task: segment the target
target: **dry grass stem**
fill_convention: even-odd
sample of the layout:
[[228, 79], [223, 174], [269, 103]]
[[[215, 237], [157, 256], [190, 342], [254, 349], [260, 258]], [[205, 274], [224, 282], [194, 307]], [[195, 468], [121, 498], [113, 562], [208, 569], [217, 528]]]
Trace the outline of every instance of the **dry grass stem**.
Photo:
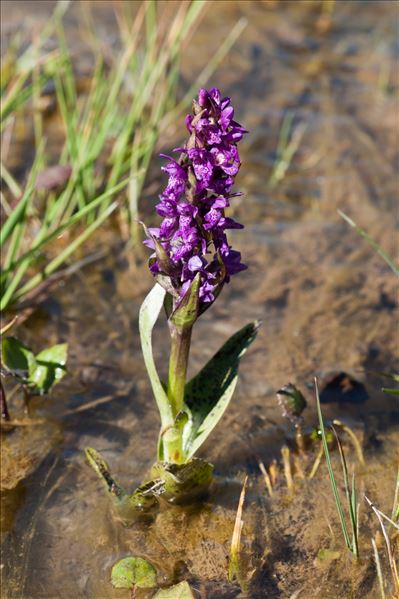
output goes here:
[[293, 486], [293, 482], [291, 465], [290, 458], [290, 451], [288, 447], [284, 446], [281, 450], [282, 457], [283, 459], [284, 473], [287, 485], [288, 490], [292, 492]]
[[392, 548], [389, 537], [387, 532], [380, 512], [367, 496], [365, 495], [365, 499], [368, 504], [375, 514], [380, 524], [381, 530], [386, 544], [388, 557], [394, 585], [396, 596], [399, 597], [399, 577], [398, 573], [397, 566], [393, 553]]
[[258, 465], [261, 472], [263, 476], [266, 487], [270, 497], [273, 495], [273, 488], [270, 476], [261, 460], [258, 460]]
[[334, 418], [333, 424], [337, 426], [341, 429], [346, 433], [347, 433], [351, 440], [355, 450], [359, 463], [364, 467], [366, 466], [363, 453], [360, 442], [356, 435], [351, 428], [346, 425], [339, 420]]
[[242, 517], [244, 501], [245, 499], [248, 476], [246, 476], [243, 485], [240, 495], [235, 521], [231, 544], [229, 570], [229, 580], [240, 579], [240, 558], [241, 536], [243, 525], [244, 523]]

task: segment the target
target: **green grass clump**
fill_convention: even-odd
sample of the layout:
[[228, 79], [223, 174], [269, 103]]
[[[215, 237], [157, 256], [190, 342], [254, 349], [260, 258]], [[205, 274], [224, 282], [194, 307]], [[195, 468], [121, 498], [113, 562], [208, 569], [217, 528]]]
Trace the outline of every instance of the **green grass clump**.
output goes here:
[[347, 501], [352, 536], [350, 534], [334, 473], [332, 466], [330, 454], [321, 409], [317, 378], [315, 380], [316, 404], [323, 447], [333, 494], [346, 546], [352, 553], [355, 557], [359, 557], [358, 530], [358, 512], [356, 488], [354, 474], [350, 484], [349, 481], [347, 466], [345, 457], [341, 443], [337, 435], [336, 436], [341, 460], [344, 482], [345, 493]]
[[[177, 105], [176, 93], [184, 47], [206, 6], [205, 0], [198, 0], [180, 4], [176, 12], [165, 17], [164, 8], [152, 0], [142, 3], [123, 3], [114, 10], [118, 29], [118, 40], [112, 48], [98, 36], [89, 4], [83, 3], [80, 8], [85, 39], [88, 44], [93, 66], [87, 91], [81, 93], [63, 21], [69, 2], [59, 1], [50, 20], [23, 53], [18, 56], [18, 38], [11, 43], [3, 63], [0, 120], [3, 137], [13, 142], [15, 125], [31, 110], [35, 142], [35, 156], [25, 185], [15, 178], [6, 163], [7, 151], [2, 156], [1, 175], [8, 188], [1, 201], [3, 223], [1, 239], [2, 265], [0, 310], [4, 310], [35, 294], [47, 280], [68, 262], [77, 249], [98, 229], [116, 208], [120, 209], [124, 229], [137, 242], [138, 235], [139, 200], [159, 135], [191, 99], [194, 87], [204, 83], [229, 50], [245, 26], [244, 20], [239, 21], [224, 41], [213, 59], [195, 81], [181, 102]], [[45, 123], [40, 106], [43, 99], [43, 86], [51, 82], [64, 133], [64, 143], [58, 156], [50, 155], [46, 145]], [[63, 166], [69, 173], [62, 184], [45, 190], [39, 188], [37, 176], [53, 164]], [[66, 246], [52, 258], [48, 257], [49, 244], [68, 231]], [[51, 38], [57, 49], [47, 52], [45, 44]], [[114, 200], [119, 192], [119, 201]]]

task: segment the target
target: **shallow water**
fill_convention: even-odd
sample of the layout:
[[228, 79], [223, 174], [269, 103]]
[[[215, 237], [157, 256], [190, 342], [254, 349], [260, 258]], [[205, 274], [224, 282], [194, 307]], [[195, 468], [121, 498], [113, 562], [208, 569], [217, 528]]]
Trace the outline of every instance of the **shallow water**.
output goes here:
[[[129, 552], [146, 556], [160, 569], [160, 585], [187, 578], [202, 598], [243, 597], [238, 585], [227, 582], [229, 546], [243, 477], [249, 473], [249, 486], [244, 513], [243, 550], [253, 574], [249, 598], [375, 598], [378, 591], [369, 538], [378, 528], [361, 499], [361, 548], [363, 560], [353, 564], [345, 552], [324, 463], [312, 481], [301, 480], [298, 471], [290, 493], [281, 474], [272, 498], [268, 497], [258, 466], [258, 460], [269, 466], [292, 433], [281, 417], [274, 392], [289, 381], [299, 386], [307, 396], [306, 424], [315, 424], [316, 416], [311, 384], [313, 376], [345, 371], [364, 384], [363, 402], [350, 402], [345, 394], [323, 405], [324, 416], [348, 421], [362, 439], [368, 466], [359, 469], [348, 446], [349, 463], [357, 466], [360, 499], [365, 492], [385, 513], [391, 513], [396, 475], [399, 410], [397, 400], [380, 392], [382, 381], [373, 371], [397, 371], [395, 323], [397, 318], [396, 279], [379, 257], [338, 215], [336, 209], [344, 210], [394, 256], [398, 180], [394, 170], [398, 155], [397, 118], [397, 8], [393, 2], [335, 2], [330, 21], [320, 2], [211, 2], [183, 60], [182, 90], [209, 59], [238, 18], [245, 17], [249, 23], [234, 48], [211, 82], [233, 98], [237, 118], [251, 131], [241, 148], [243, 165], [236, 187], [246, 193], [234, 206], [235, 215], [247, 227], [232, 238], [250, 268], [224, 289], [221, 299], [201, 318], [194, 335], [190, 372], [194, 374], [231, 333], [250, 320], [263, 319], [262, 330], [242, 363], [240, 383], [228, 412], [201, 454], [214, 463], [217, 476], [206, 505], [162, 510], [152, 524], [139, 523], [128, 530], [112, 520], [106, 495], [83, 458], [83, 447], [94, 446], [106, 456], [118, 481], [130, 489], [141, 481], [155, 458], [158, 419], [140, 352], [137, 324], [139, 306], [152, 281], [142, 256], [133, 261], [121, 247], [116, 230], [109, 228], [90, 242], [110, 249], [105, 258], [69, 279], [38, 308], [20, 332], [27, 344], [38, 348], [57, 340], [70, 343], [69, 376], [56, 388], [50, 399], [34, 399], [30, 411], [48, 423], [20, 429], [3, 438], [3, 449], [35, 442], [36, 454], [17, 487], [3, 492], [3, 596], [7, 598], [102, 598], [128, 596], [109, 585], [110, 566]], [[273, 175], [280, 130], [287, 113], [292, 113], [291, 135], [298, 137], [298, 148], [284, 176], [273, 186]], [[34, 13], [30, 3], [8, 2], [5, 29], [46, 19], [51, 3], [38, 3]], [[141, 207], [148, 220], [162, 182], [156, 158]], [[167, 339], [162, 323], [156, 334], [155, 354], [162, 373], [166, 371]], [[102, 2], [95, 5], [102, 30], [112, 38], [112, 23]], [[321, 548], [340, 552], [333, 562], [316, 561]], [[167, 152], [181, 141], [178, 129], [160, 150]], [[386, 556], [381, 545], [384, 575], [389, 580]]]

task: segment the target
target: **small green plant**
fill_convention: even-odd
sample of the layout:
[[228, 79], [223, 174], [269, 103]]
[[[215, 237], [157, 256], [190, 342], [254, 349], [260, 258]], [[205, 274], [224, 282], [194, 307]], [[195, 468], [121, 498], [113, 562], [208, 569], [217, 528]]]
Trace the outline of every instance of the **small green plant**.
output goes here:
[[[113, 567], [111, 573], [111, 582], [114, 587], [118, 589], [130, 589], [132, 598], [136, 597], [136, 589], [154, 589], [157, 585], [157, 572], [154, 566], [147, 560], [141, 557], [127, 556], [116, 563]], [[153, 596], [153, 599], [195, 599], [189, 585], [185, 580], [171, 587], [159, 589]]]
[[157, 581], [157, 574], [155, 568], [146, 559], [139, 557], [129, 556], [120, 560], [113, 566], [111, 574], [111, 583], [116, 588], [134, 589], [135, 587], [147, 589], [156, 587]]
[[[27, 347], [15, 337], [3, 337], [1, 343], [1, 376], [11, 376], [17, 380], [24, 389], [26, 404], [30, 395], [41, 395], [49, 393], [52, 387], [62, 379], [66, 373], [67, 352], [68, 348], [66, 343], [55, 345], [41, 351], [35, 355], [32, 350]], [[6, 421], [10, 420], [5, 392], [2, 384], [1, 386], [2, 419]]]
[[351, 483], [349, 483], [348, 473], [346, 461], [342, 446], [334, 427], [332, 427], [337, 441], [340, 454], [344, 483], [345, 493], [348, 507], [352, 538], [349, 531], [338, 489], [331, 461], [330, 452], [328, 445], [326, 432], [322, 415], [317, 379], [315, 377], [315, 384], [316, 404], [323, 447], [333, 494], [346, 546], [356, 558], [359, 557], [358, 530], [358, 510], [356, 489], [355, 482], [355, 477], [353, 474]]
[[[231, 188], [241, 164], [237, 146], [246, 130], [233, 119], [234, 111], [229, 98], [222, 98], [218, 89], [200, 89], [198, 97], [193, 103], [193, 114], [186, 117], [189, 138], [185, 146], [176, 150], [180, 155], [179, 159], [170, 158], [164, 169], [169, 175], [168, 184], [162, 195], [156, 211], [164, 218], [159, 228], [145, 229], [148, 238], [146, 244], [154, 251], [149, 261], [149, 268], [157, 281], [141, 306], [139, 318], [140, 337], [144, 359], [161, 419], [161, 428], [158, 440], [158, 461], [151, 470], [149, 479], [132, 495], [121, 494], [113, 499], [132, 504], [132, 513], [151, 495], [156, 499], [160, 496], [169, 501], [186, 501], [202, 494], [211, 483], [213, 466], [206, 461], [195, 456], [221, 418], [231, 400], [237, 382], [240, 359], [256, 336], [259, 322], [250, 323], [234, 334], [192, 380], [185, 382], [193, 327], [203, 313], [210, 308], [232, 276], [247, 268], [241, 262], [241, 255], [228, 244], [226, 230], [243, 228], [224, 213], [234, 195]], [[168, 381], [164, 383], [159, 378], [152, 350], [152, 331], [163, 308], [166, 314], [171, 340]], [[103, 459], [96, 451], [88, 447], [86, 454], [91, 465], [109, 488], [118, 488], [110, 480], [109, 470]]]

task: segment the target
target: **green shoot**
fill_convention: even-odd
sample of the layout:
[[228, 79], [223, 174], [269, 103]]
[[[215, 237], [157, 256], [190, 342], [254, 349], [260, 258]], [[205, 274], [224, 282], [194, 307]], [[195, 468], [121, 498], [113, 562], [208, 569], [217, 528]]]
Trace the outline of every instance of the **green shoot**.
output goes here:
[[336, 429], [332, 427], [337, 443], [339, 451], [343, 473], [345, 492], [348, 504], [350, 520], [352, 529], [352, 542], [353, 552], [357, 558], [359, 554], [358, 543], [358, 517], [357, 519], [358, 511], [356, 497], [355, 478], [353, 473], [352, 477], [351, 486], [349, 484], [348, 471], [345, 456], [341, 442], [337, 433]]

